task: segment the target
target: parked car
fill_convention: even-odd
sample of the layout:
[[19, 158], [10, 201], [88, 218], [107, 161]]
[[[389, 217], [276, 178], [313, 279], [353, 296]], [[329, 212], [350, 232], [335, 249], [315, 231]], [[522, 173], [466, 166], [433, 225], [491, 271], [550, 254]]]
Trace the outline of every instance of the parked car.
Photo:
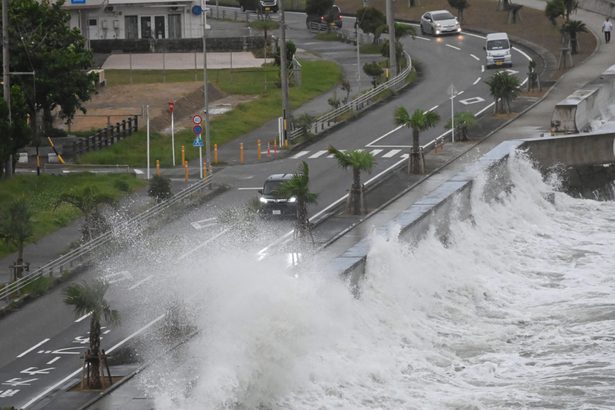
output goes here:
[[420, 30], [422, 34], [428, 33], [436, 36], [446, 34], [455, 34], [461, 32], [460, 24], [455, 16], [454, 16], [447, 10], [438, 10], [424, 13], [421, 17], [420, 22]]
[[306, 18], [306, 25], [308, 29], [312, 29], [325, 30], [330, 27], [334, 27], [338, 29], [342, 29], [342, 18], [340, 9], [337, 5], [333, 5], [329, 10], [322, 14], [308, 14]]
[[242, 11], [256, 11], [258, 14], [273, 13], [277, 12], [279, 7], [277, 0], [239, 0], [239, 4]]
[[280, 195], [278, 189], [281, 185], [292, 178], [294, 174], [290, 173], [286, 173], [284, 174], [275, 174], [268, 176], [263, 185], [263, 188], [257, 191], [260, 195], [259, 200], [261, 206], [259, 211], [262, 217], [285, 217], [296, 217], [297, 207], [296, 198], [292, 197], [288, 198]]
[[492, 67], [505, 66], [512, 67], [511, 45], [507, 33], [502, 32], [500, 33], [493, 33], [487, 34], [484, 49], [486, 53], [485, 60], [485, 64], [487, 68]]

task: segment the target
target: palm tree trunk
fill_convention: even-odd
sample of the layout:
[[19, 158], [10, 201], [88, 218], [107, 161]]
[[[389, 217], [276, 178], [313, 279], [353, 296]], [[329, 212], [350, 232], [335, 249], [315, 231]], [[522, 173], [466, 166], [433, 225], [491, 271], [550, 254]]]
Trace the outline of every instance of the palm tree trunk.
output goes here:
[[97, 389], [101, 388], [100, 375], [100, 322], [93, 314], [90, 323], [90, 335], [89, 339], [90, 343], [90, 359], [89, 357], [90, 364], [89, 387], [93, 389]]
[[353, 168], [353, 183], [351, 187], [350, 198], [351, 196], [349, 213], [353, 215], [357, 215], [361, 214], [363, 207], [361, 201], [362, 197], [361, 192], [360, 173], [360, 169]]
[[424, 164], [422, 156], [422, 152], [420, 151], [419, 132], [417, 129], [413, 129], [413, 144], [410, 157], [410, 164], [411, 172], [415, 174], [422, 174], [424, 171]]

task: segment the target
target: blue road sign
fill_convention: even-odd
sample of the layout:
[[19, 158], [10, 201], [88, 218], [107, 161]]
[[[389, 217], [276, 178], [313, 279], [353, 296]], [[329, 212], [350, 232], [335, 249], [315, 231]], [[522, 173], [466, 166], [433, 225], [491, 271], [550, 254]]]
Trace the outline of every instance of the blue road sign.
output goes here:
[[86, 0], [71, 0], [71, 4], [85, 4], [86, 2]]
[[194, 131], [195, 135], [199, 135], [202, 134], [202, 127], [199, 125], [195, 125], [193, 128], [193, 133]]
[[202, 147], [204, 146], [203, 141], [200, 136], [201, 135], [197, 135], [193, 142], [193, 147]]

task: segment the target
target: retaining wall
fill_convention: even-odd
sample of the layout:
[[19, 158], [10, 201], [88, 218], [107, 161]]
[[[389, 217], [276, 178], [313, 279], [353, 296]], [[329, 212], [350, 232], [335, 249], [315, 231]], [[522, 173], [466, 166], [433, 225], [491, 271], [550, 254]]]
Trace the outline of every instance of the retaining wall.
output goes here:
[[591, 123], [596, 120], [603, 118], [609, 118], [608, 105], [614, 99], [615, 93], [615, 64], [601, 74], [601, 76], [587, 84], [581, 89], [577, 90], [565, 99], [556, 104], [552, 118], [551, 125], [554, 132], [568, 133], [589, 132], [592, 128]]

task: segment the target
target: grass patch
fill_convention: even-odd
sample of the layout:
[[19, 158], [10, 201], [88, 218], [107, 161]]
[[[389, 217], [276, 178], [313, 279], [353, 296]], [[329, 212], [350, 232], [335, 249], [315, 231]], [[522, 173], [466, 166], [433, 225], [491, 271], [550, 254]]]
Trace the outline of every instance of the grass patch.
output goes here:
[[[9, 179], [0, 181], [0, 214], [4, 214], [13, 198], [27, 197], [33, 214], [32, 218], [34, 231], [32, 242], [36, 241], [49, 233], [67, 225], [81, 216], [78, 210], [66, 204], [55, 207], [55, 203], [61, 194], [72, 189], [80, 189], [86, 186], [95, 186], [99, 191], [108, 193], [117, 199], [145, 185], [145, 181], [137, 179], [134, 175], [122, 174], [110, 174], [73, 173], [65, 175], [17, 175]], [[0, 242], [0, 257], [4, 256], [16, 250], [7, 246], [4, 242]], [[29, 256], [25, 255], [26, 261]]]
[[360, 54], [376, 54], [380, 55], [381, 53], [381, 46], [371, 43], [367, 44], [364, 44], [360, 45], [359, 50]]
[[324, 32], [316, 34], [316, 39], [323, 41], [338, 41], [339, 39], [336, 32]]
[[[271, 67], [262, 69], [236, 70], [215, 70], [220, 72], [208, 78], [217, 87], [228, 94], [259, 95], [258, 100], [239, 105], [231, 111], [216, 117], [210, 121], [211, 144], [223, 145], [279, 116], [282, 105], [281, 90], [273, 84], [278, 82], [277, 71]], [[310, 100], [334, 88], [342, 80], [342, 71], [334, 61], [303, 61], [302, 66], [302, 85], [298, 87], [291, 87], [289, 91], [289, 99], [291, 107], [298, 107]], [[94, 164], [124, 164], [134, 167], [144, 167], [146, 163], [146, 132], [140, 131], [128, 138], [103, 150], [86, 153], [77, 160], [81, 163]], [[172, 158], [169, 149], [169, 138], [158, 134], [150, 134], [150, 155], [153, 161], [160, 160], [162, 168], [172, 166]], [[175, 134], [176, 152], [180, 152], [181, 145], [191, 146], [194, 136], [192, 130], [183, 130]], [[263, 90], [263, 73], [269, 72], [269, 85]], [[191, 160], [190, 156], [193, 150], [186, 150], [186, 159]], [[156, 78], [156, 75], [142, 78]]]

